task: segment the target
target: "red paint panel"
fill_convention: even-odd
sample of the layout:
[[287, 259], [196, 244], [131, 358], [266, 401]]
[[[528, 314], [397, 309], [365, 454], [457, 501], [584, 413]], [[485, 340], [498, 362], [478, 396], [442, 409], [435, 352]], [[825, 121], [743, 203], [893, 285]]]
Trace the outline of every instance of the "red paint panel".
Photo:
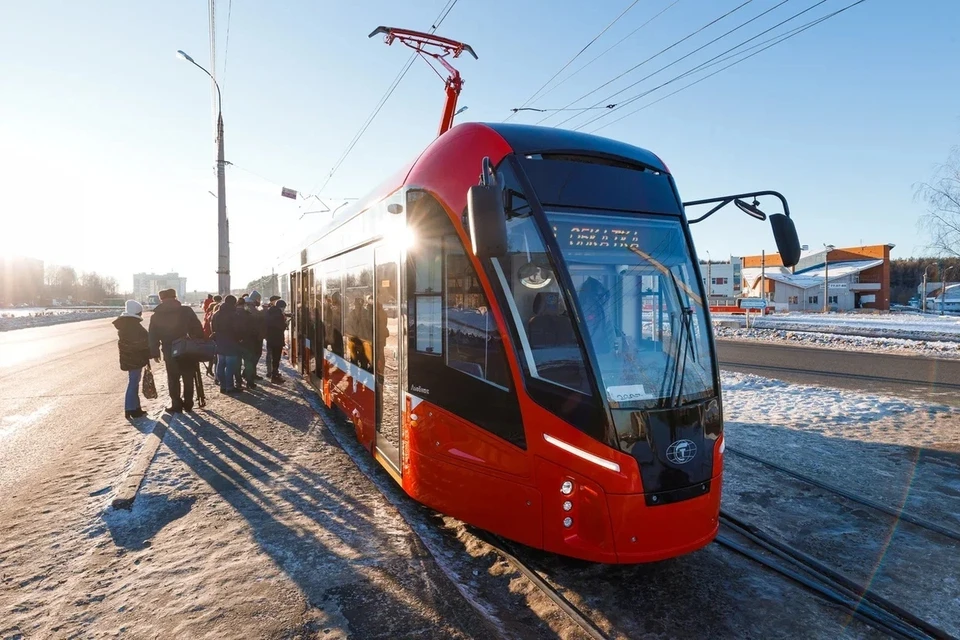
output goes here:
[[541, 515], [541, 499], [537, 490], [519, 483], [442, 461], [413, 450], [409, 452], [409, 461], [413, 476], [409, 481], [404, 477], [404, 486], [411, 497], [439, 511], [486, 530], [523, 544], [538, 548], [542, 546], [540, 521]]
[[531, 478], [529, 457], [525, 451], [498, 438], [471, 423], [428, 402], [421, 402], [412, 410], [410, 418], [410, 446], [428, 455], [441, 458], [447, 462], [467, 466], [486, 473], [506, 474], [522, 478]]
[[717, 534], [721, 492], [720, 477], [713, 478], [710, 494], [667, 505], [647, 507], [643, 494], [607, 496], [611, 512], [618, 563], [634, 563], [658, 561], [691, 552], [710, 543]]
[[[599, 484], [547, 460], [537, 458], [537, 482], [543, 497], [543, 548], [548, 551], [595, 562], [616, 563], [617, 559], [605, 493]], [[572, 493], [565, 495], [561, 492], [561, 486], [566, 479], [572, 481], [574, 486]], [[572, 505], [571, 511], [565, 511], [562, 504], [568, 500]], [[566, 527], [562, 522], [568, 517], [572, 519], [572, 526]]]

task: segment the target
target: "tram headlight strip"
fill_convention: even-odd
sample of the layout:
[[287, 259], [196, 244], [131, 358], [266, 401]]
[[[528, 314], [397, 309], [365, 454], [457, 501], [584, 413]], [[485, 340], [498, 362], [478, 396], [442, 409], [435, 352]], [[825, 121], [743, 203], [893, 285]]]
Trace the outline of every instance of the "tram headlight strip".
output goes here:
[[604, 468], [619, 473], [621, 469], [619, 464], [578, 448], [570, 444], [544, 433], [543, 436], [545, 441], [561, 449]]

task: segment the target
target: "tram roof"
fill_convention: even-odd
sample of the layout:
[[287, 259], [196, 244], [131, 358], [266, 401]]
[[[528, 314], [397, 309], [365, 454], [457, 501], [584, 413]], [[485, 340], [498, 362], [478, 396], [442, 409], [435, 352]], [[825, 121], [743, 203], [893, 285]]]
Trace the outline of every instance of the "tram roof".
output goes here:
[[[455, 126], [452, 130], [480, 127], [487, 128], [498, 134], [518, 155], [531, 155], [548, 152], [556, 154], [562, 153], [609, 156], [635, 162], [669, 174], [669, 170], [657, 155], [646, 149], [608, 138], [565, 129], [521, 124], [467, 122]], [[297, 243], [298, 247], [306, 246], [378, 201], [402, 185], [419, 160], [418, 156], [359, 200], [352, 203], [308, 236], [307, 244]], [[438, 144], [443, 145], [448, 136], [441, 136], [429, 144], [426, 149]], [[290, 254], [297, 254], [299, 250], [290, 249]], [[280, 260], [286, 256], [277, 256]]]
[[518, 154], [528, 155], [546, 152], [559, 153], [597, 153], [631, 160], [652, 168], [669, 173], [667, 168], [657, 155], [648, 150], [615, 140], [571, 130], [531, 125], [496, 123], [481, 123], [497, 132]]

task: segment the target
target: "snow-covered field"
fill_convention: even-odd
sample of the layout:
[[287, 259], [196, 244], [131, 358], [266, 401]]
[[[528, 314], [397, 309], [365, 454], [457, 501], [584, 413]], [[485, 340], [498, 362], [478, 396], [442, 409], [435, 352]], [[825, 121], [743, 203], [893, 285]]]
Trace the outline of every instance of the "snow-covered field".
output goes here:
[[[761, 318], [751, 319], [751, 326], [760, 329], [777, 329], [872, 337], [899, 338], [919, 340], [935, 340], [960, 341], [960, 317], [950, 316], [903, 314], [882, 314], [872, 315], [850, 314], [813, 314], [786, 313], [769, 315]], [[744, 322], [743, 316], [717, 313], [710, 316], [715, 320]]]
[[780, 329], [731, 328], [722, 326], [714, 326], [714, 335], [720, 339], [777, 344], [789, 343], [801, 346], [883, 353], [893, 353], [905, 355], [919, 355], [940, 358], [960, 359], [960, 342], [937, 340], [922, 340], [903, 338], [869, 337], [817, 332]]

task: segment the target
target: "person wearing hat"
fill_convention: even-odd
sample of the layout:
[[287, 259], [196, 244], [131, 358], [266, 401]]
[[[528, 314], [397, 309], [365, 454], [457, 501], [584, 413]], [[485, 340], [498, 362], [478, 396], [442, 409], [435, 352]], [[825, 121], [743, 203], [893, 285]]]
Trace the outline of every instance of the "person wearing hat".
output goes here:
[[[172, 405], [165, 410], [170, 413], [179, 413], [193, 410], [194, 390], [195, 380], [194, 375], [196, 362], [180, 362], [172, 356], [173, 341], [187, 336], [198, 339], [204, 338], [202, 325], [194, 310], [181, 304], [177, 299], [175, 289], [164, 289], [157, 294], [161, 301], [155, 310], [150, 323], [148, 334], [151, 355], [158, 363], [162, 352], [167, 374], [168, 390]], [[183, 394], [181, 399], [181, 381]]]
[[112, 323], [118, 331], [118, 345], [120, 366], [121, 370], [128, 373], [128, 383], [125, 395], [124, 405], [126, 418], [131, 419], [139, 418], [147, 414], [141, 407], [139, 389], [143, 368], [149, 364], [150, 352], [148, 341], [148, 332], [142, 325], [142, 317], [143, 307], [138, 301], [128, 300], [125, 304], [125, 309]]
[[287, 319], [285, 314], [286, 302], [281, 299], [278, 300], [266, 310], [266, 339], [268, 376], [273, 383], [282, 383], [283, 380], [279, 373], [279, 366], [284, 344], [284, 334], [286, 329]]

